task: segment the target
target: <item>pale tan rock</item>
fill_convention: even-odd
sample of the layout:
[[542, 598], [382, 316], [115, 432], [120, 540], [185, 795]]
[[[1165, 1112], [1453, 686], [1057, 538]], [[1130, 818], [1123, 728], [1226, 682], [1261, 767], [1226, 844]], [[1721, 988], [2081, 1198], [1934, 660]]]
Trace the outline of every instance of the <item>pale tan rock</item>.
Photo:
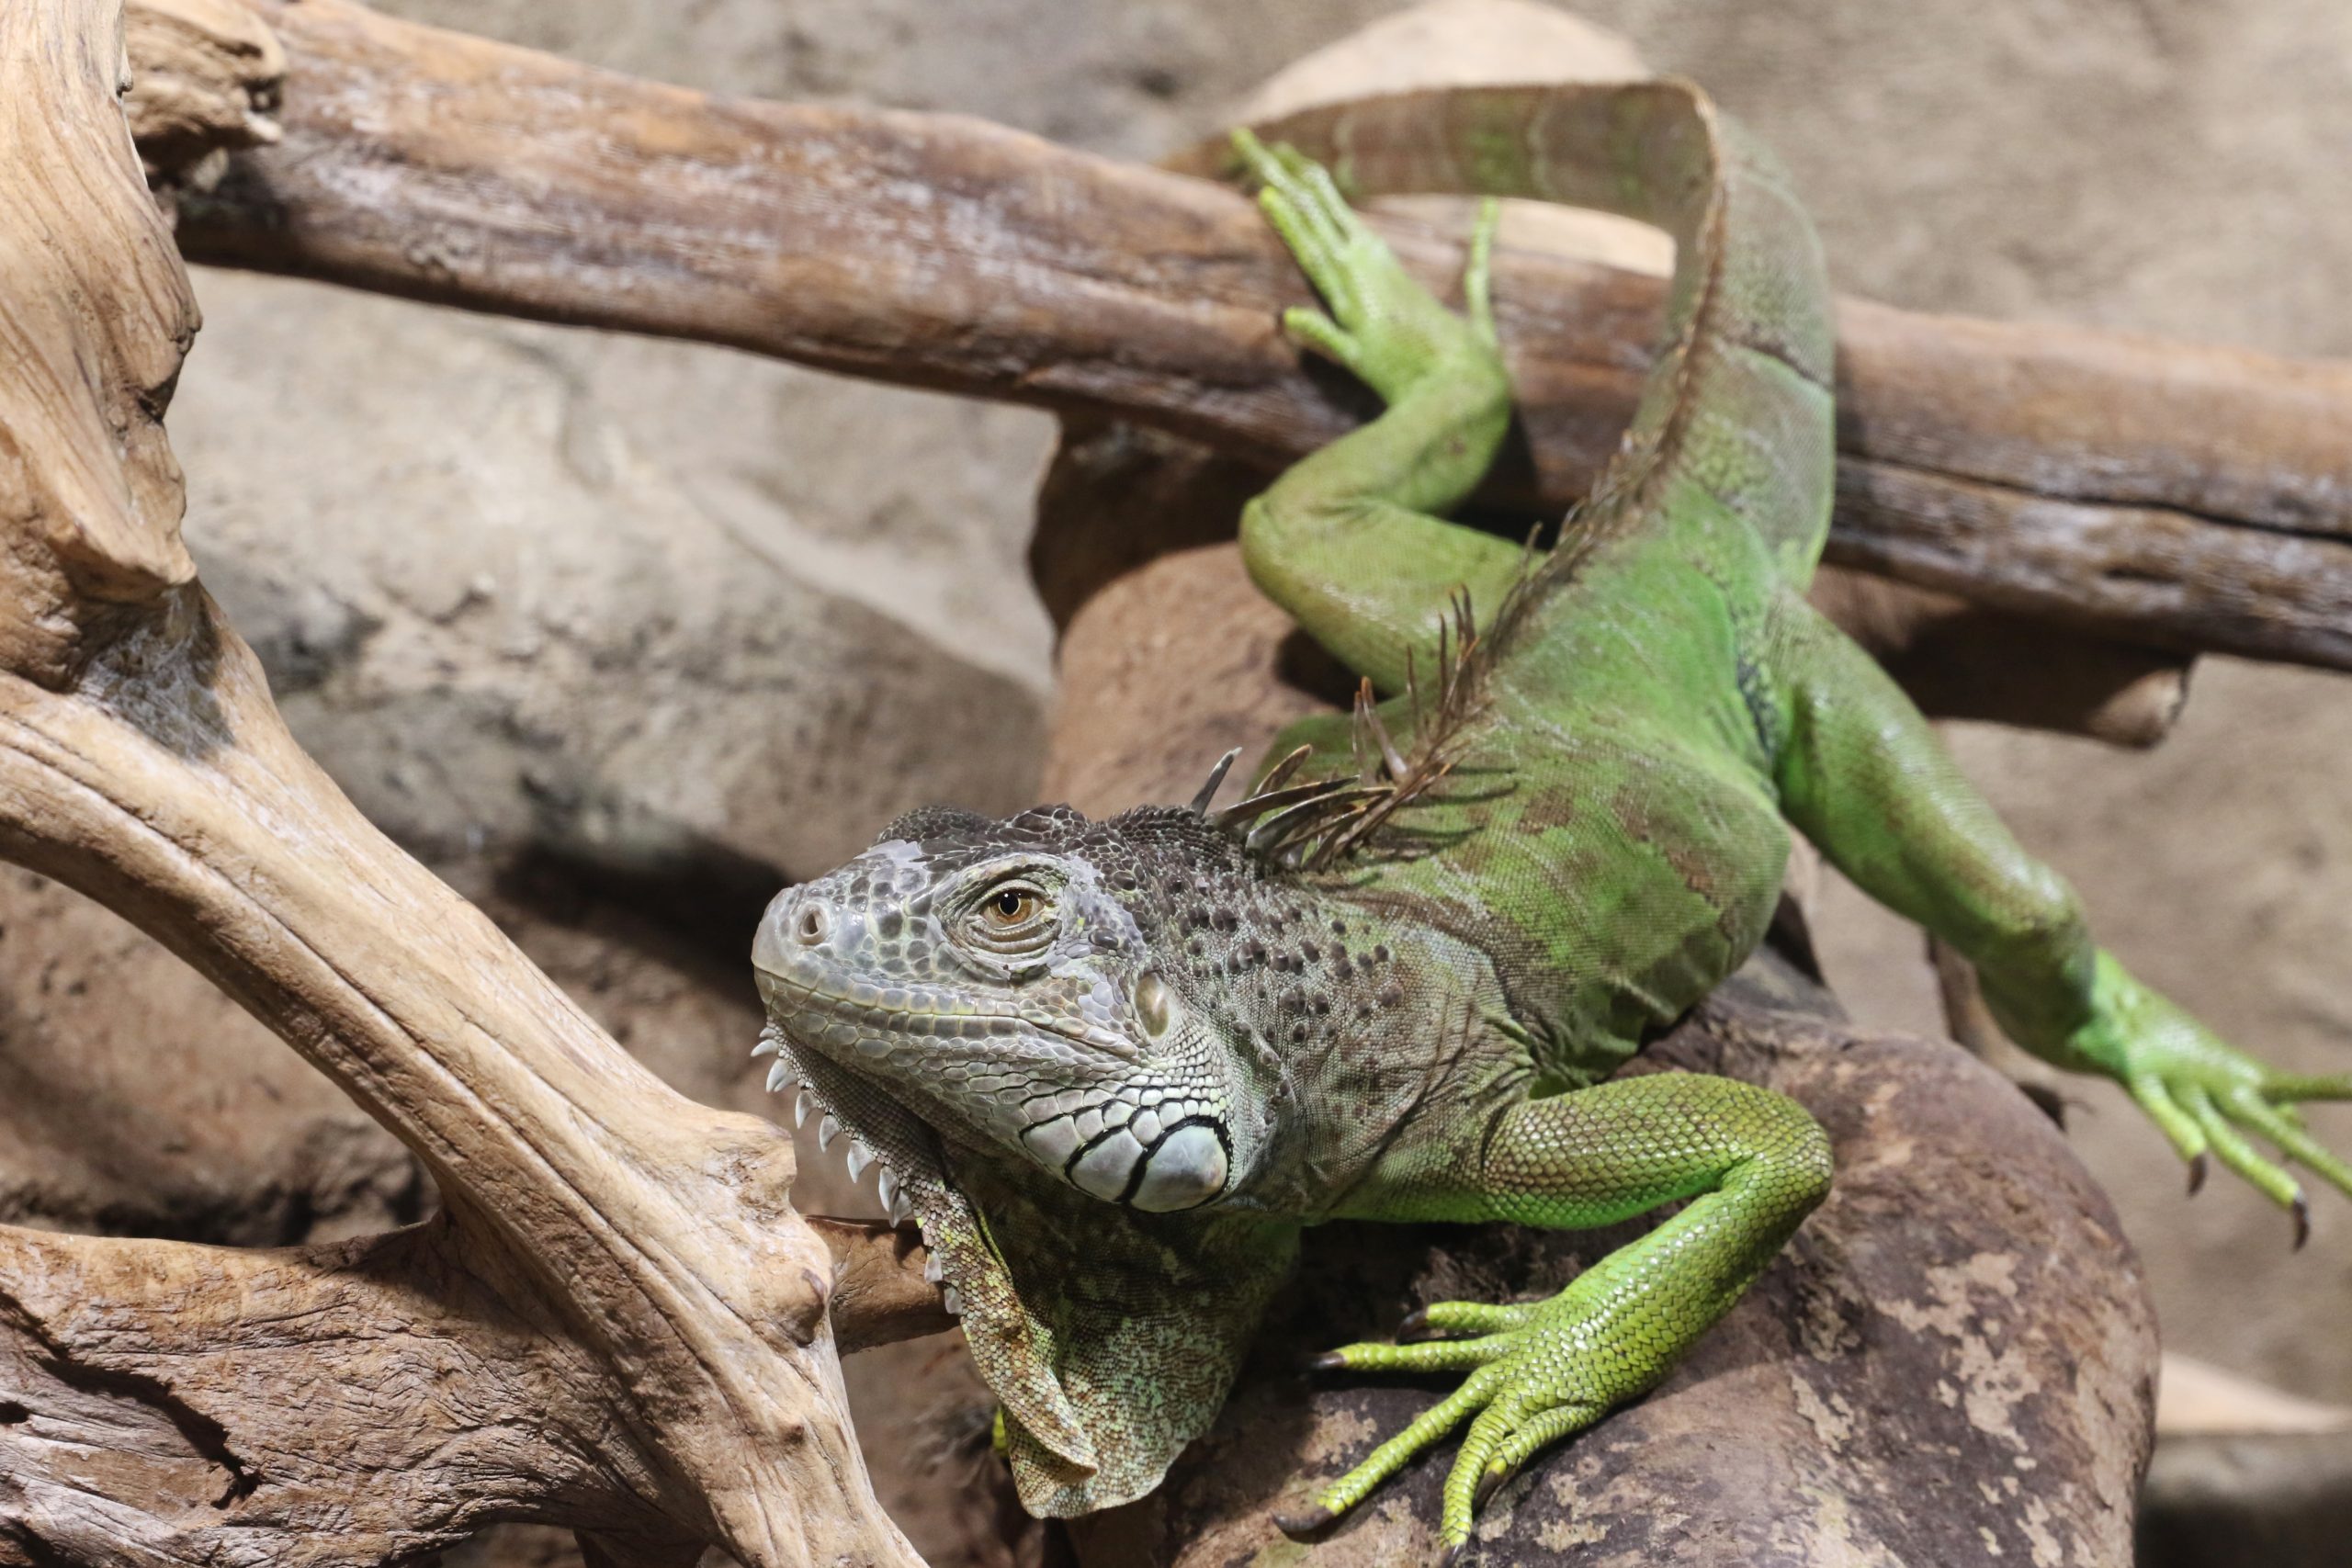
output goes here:
[[2352, 1408], [2311, 1400], [2256, 1382], [2189, 1357], [2169, 1353], [2162, 1360], [2156, 1411], [2158, 1438], [2257, 1435], [2305, 1435], [2352, 1430]]

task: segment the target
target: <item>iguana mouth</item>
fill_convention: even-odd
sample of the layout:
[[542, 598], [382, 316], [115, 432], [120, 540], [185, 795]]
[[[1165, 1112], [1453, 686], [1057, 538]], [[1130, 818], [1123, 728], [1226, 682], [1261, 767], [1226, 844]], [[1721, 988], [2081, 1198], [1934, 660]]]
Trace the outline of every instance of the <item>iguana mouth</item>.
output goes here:
[[[1194, 1207], [1221, 1194], [1232, 1171], [1233, 1138], [1226, 1120], [1198, 1100], [1180, 1092], [1097, 1088], [1032, 1096], [1017, 1107], [1019, 1144], [1039, 1166], [1090, 1196], [1157, 1213]], [[876, 1030], [899, 1037], [974, 1040], [1024, 1032], [1043, 1032], [1099, 1048], [1106, 1031], [1069, 1027], [1044, 1010], [1018, 1013], [983, 1010], [949, 987], [875, 986], [858, 981], [835, 989], [774, 966], [755, 967], [762, 996], [781, 1032], [831, 1047], [836, 1061], [864, 1053]], [[847, 1158], [853, 1181], [872, 1163], [881, 1163], [880, 1190], [895, 1223], [910, 1213], [900, 1193], [906, 1177], [854, 1136]], [[828, 1039], [821, 1020], [844, 1022], [850, 1031]], [[822, 965], [801, 964], [802, 973], [821, 972]], [[814, 1029], [803, 1022], [813, 1012], [821, 1023]], [[921, 1114], [893, 1100], [911, 1118]], [[832, 1142], [820, 1127], [820, 1145]]]
[[780, 967], [756, 966], [763, 995], [772, 1009], [783, 1008], [793, 1014], [810, 1007], [842, 1021], [929, 1037], [979, 1039], [1024, 1028], [1052, 1033], [1126, 1060], [1136, 1058], [1136, 1047], [1123, 1034], [1104, 1028], [1072, 1028], [1065, 1018], [1041, 1010], [1015, 1013], [985, 1010], [972, 1004], [966, 994], [945, 987], [915, 986], [881, 987], [855, 980], [832, 987], [811, 976], [819, 967], [807, 964], [797, 975]]

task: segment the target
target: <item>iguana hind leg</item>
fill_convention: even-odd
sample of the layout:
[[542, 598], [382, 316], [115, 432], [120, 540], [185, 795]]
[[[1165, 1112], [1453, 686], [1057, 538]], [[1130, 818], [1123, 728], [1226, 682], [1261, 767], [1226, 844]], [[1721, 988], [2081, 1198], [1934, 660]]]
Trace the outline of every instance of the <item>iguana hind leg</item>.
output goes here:
[[1518, 1306], [1445, 1302], [1424, 1308], [1413, 1325], [1464, 1335], [1416, 1344], [1351, 1344], [1323, 1358], [1320, 1365], [1377, 1371], [1468, 1371], [1460, 1388], [1317, 1494], [1308, 1512], [1281, 1519], [1286, 1529], [1312, 1529], [1363, 1500], [1376, 1485], [1465, 1419], [1471, 1426], [1446, 1481], [1440, 1530], [1451, 1548], [1467, 1542], [1475, 1507], [1487, 1490], [1544, 1445], [1579, 1430], [1652, 1387], [1734, 1303], [1828, 1190], [1832, 1165], [1826, 1136], [1801, 1106], [1769, 1089], [1713, 1077], [1662, 1072], [1508, 1107], [1490, 1130], [1447, 1156], [1380, 1179], [1375, 1209], [1380, 1219], [1493, 1220], [1577, 1230], [1617, 1223], [1678, 1199], [1690, 1202], [1646, 1235], [1608, 1256], [1549, 1301]]
[[2352, 1168], [2312, 1138], [2294, 1106], [2298, 1100], [2352, 1098], [2352, 1077], [2282, 1074], [2230, 1046], [2183, 1010], [2143, 984], [2095, 943], [2073, 892], [2054, 871], [2027, 854], [1955, 765], [1911, 702], [1875, 662], [1810, 607], [1791, 596], [1776, 609], [1770, 655], [1787, 713], [1777, 773], [1784, 814], [1844, 873], [1878, 901], [1942, 936], [1975, 964], [1995, 1016], [2018, 1043], [2062, 1067], [2114, 1077], [2192, 1164], [2193, 1185], [2208, 1151], [2296, 1216], [2298, 1246], [2307, 1225], [2305, 1203], [2294, 1176], [2257, 1152], [2239, 1129], [2257, 1132], [2290, 1159], [2352, 1192]]
[[1493, 218], [1482, 219], [1465, 282], [1470, 317], [1457, 316], [1434, 299], [1349, 207], [1327, 172], [1285, 148], [1268, 149], [1242, 130], [1234, 143], [1264, 184], [1259, 201], [1329, 309], [1287, 310], [1283, 324], [1294, 339], [1363, 379], [1390, 407], [1381, 418], [1300, 460], [1244, 511], [1240, 531], [1245, 560], [1256, 583], [1333, 654], [1386, 693], [1403, 687], [1411, 649], [1426, 672], [1452, 593], [1465, 591], [1476, 615], [1491, 615], [1521, 569], [1521, 547], [1434, 515], [1460, 504], [1484, 475], [1510, 423], [1510, 393], [1486, 299]]

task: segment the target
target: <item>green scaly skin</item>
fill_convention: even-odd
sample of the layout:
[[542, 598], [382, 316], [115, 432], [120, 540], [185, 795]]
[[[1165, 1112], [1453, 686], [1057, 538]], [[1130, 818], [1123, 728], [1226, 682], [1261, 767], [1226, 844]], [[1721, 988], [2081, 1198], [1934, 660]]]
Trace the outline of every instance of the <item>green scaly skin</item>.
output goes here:
[[[1214, 1416], [1303, 1225], [1335, 1217], [1601, 1226], [1679, 1201], [1681, 1210], [1542, 1303], [1432, 1303], [1411, 1319], [1418, 1343], [1342, 1347], [1329, 1366], [1464, 1372], [1460, 1387], [1284, 1522], [1309, 1529], [1351, 1507], [1421, 1450], [1468, 1421], [1444, 1490], [1442, 1536], [1459, 1550], [1481, 1493], [1534, 1453], [1654, 1386], [1777, 1253], [1830, 1183], [1826, 1138], [1795, 1103], [1735, 1081], [1677, 1073], [1601, 1081], [1738, 965], [1764, 935], [1794, 826], [1867, 891], [1967, 953], [2004, 1028], [2047, 1059], [2120, 1080], [2190, 1160], [2211, 1152], [2301, 1217], [2295, 1179], [2250, 1146], [2244, 1127], [2341, 1187], [2352, 1173], [2302, 1130], [2295, 1101], [2352, 1095], [2352, 1080], [2281, 1076], [2233, 1050], [2094, 946], [2071, 892], [2015, 844], [1891, 681], [1801, 597], [1826, 536], [1833, 472], [1830, 304], [1815, 243], [1776, 164], [1684, 85], [1427, 93], [1292, 118], [1273, 132], [1310, 152], [1235, 138], [1263, 206], [1329, 309], [1287, 312], [1291, 335], [1363, 378], [1389, 405], [1382, 418], [1296, 465], [1245, 513], [1241, 541], [1255, 581], [1381, 695], [1368, 714], [1304, 722], [1275, 750], [1306, 750], [1272, 793], [1225, 811], [1146, 807], [1098, 823], [1057, 807], [1000, 821], [942, 810], [903, 818], [849, 866], [778, 897], [753, 948], [779, 1067], [884, 1167], [959, 1296], [976, 1361], [1005, 1405], [1004, 1443], [1028, 1506], [1075, 1514], [1141, 1495]], [[1492, 213], [1482, 222], [1458, 318], [1407, 275], [1310, 152], [1362, 194], [1442, 189], [1570, 200], [1660, 223], [1679, 240], [1666, 344], [1622, 454], [1548, 555], [1442, 520], [1482, 478], [1507, 427], [1510, 398], [1486, 292]]]

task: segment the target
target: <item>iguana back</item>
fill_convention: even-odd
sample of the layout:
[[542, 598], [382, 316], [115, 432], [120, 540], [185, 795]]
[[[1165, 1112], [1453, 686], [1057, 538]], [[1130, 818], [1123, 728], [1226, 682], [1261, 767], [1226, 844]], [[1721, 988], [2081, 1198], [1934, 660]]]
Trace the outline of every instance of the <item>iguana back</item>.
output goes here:
[[[1359, 836], [1332, 874], [1352, 897], [1467, 939], [1495, 963], [1542, 1079], [1573, 1084], [1600, 1076], [1733, 970], [1759, 941], [1777, 898], [1788, 838], [1772, 786], [1780, 728], [1765, 672], [1779, 605], [1810, 578], [1826, 527], [1834, 476], [1830, 301], [1816, 240], [1777, 162], [1699, 94], [1674, 81], [1600, 87], [1421, 92], [1304, 114], [1261, 129], [1262, 137], [1329, 166], [1353, 196], [1448, 189], [1604, 208], [1668, 229], [1678, 243], [1663, 343], [1620, 451], [1555, 547], [1523, 563], [1501, 544], [1422, 514], [1446, 512], [1481, 477], [1506, 389], [1498, 384], [1430, 371], [1388, 415], [1295, 468], [1244, 519], [1244, 547], [1262, 585], [1388, 698], [1378, 711], [1408, 765], [1440, 753], [1452, 776]], [[1283, 739], [1314, 748], [1302, 773], [1352, 767], [1363, 747], [1342, 725], [1308, 723]], [[1453, 708], [1400, 688], [1454, 682]]]

